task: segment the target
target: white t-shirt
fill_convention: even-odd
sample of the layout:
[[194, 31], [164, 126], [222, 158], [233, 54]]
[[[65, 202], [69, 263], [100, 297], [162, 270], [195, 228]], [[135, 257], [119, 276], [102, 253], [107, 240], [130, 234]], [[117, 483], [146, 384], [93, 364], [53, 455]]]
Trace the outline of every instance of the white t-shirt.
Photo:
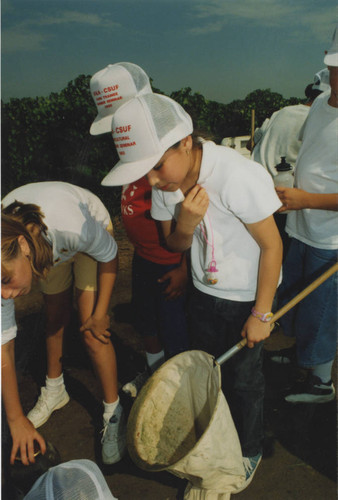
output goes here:
[[117, 246], [115, 240], [106, 230], [110, 220], [109, 213], [99, 198], [90, 191], [68, 183], [57, 182], [41, 182], [24, 185], [10, 192], [2, 201], [3, 206], [6, 207], [16, 200], [25, 203], [33, 203], [40, 207], [44, 215], [44, 222], [48, 228], [47, 237], [53, 248], [53, 255], [54, 265], [67, 261], [77, 253], [82, 252], [87, 254], [99, 262], [108, 262], [117, 256]]
[[[327, 91], [316, 98], [312, 106], [303, 130], [303, 143], [299, 153], [295, 171], [295, 186], [311, 193], [338, 193], [338, 109], [328, 105], [328, 99], [331, 91]], [[338, 213], [334, 211], [309, 209], [304, 209], [290, 212], [287, 217], [286, 230], [289, 235], [313, 247], [323, 249], [338, 249]]]
[[[204, 142], [202, 160], [198, 183], [207, 190], [209, 198], [209, 207], [203, 221], [203, 232], [199, 225], [194, 232], [191, 250], [192, 274], [194, 284], [200, 291], [221, 298], [237, 301], [248, 301], [255, 300], [260, 252], [259, 246], [249, 233], [245, 225], [261, 221], [275, 212], [281, 205], [275, 191], [271, 177], [262, 166], [242, 156], [231, 148], [216, 145], [212, 142]], [[177, 219], [184, 196], [180, 189], [174, 192], [164, 192], [153, 188], [151, 213], [154, 219], [165, 220]], [[212, 258], [212, 247], [205, 241], [204, 232], [209, 243], [214, 242], [214, 255], [216, 262], [218, 283], [214, 285], [206, 283], [205, 272]]]
[[[110, 220], [109, 213], [99, 198], [90, 191], [68, 183], [57, 182], [43, 182], [24, 185], [10, 192], [2, 201], [4, 208], [15, 201], [26, 203], [32, 203], [40, 207], [44, 216], [44, 222], [48, 228], [47, 238], [53, 249], [53, 260], [55, 266], [70, 259], [79, 251], [87, 254], [99, 262], [108, 262], [117, 256], [117, 245], [114, 239], [106, 230]], [[16, 329], [14, 313], [14, 306], [12, 299], [2, 301], [1, 312], [6, 324], [2, 320], [2, 344], [7, 342], [16, 335]], [[9, 324], [14, 318], [14, 324]], [[9, 339], [4, 342], [4, 338]]]
[[294, 167], [301, 146], [301, 142], [299, 136], [300, 131], [309, 113], [310, 107], [302, 104], [289, 106], [273, 113], [270, 119], [265, 120], [261, 128], [255, 131], [255, 139], [257, 142], [252, 153], [252, 159], [261, 164], [269, 171], [272, 176], [278, 175], [275, 166], [281, 162], [281, 156], [286, 157], [286, 162]]

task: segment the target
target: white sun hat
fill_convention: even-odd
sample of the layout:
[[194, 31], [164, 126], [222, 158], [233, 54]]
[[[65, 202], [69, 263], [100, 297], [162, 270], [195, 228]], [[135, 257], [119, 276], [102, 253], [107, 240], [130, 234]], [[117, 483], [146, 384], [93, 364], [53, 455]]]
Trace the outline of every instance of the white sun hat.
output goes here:
[[148, 173], [156, 164], [169, 148], [192, 133], [193, 129], [192, 119], [178, 103], [170, 98], [159, 94], [152, 93], [134, 98], [117, 110], [112, 119], [112, 134], [120, 160], [103, 180], [101, 184], [105, 186], [118, 186], [134, 182]]
[[137, 95], [141, 95], [145, 93], [151, 93], [152, 91], [149, 78], [142, 68], [135, 64], [127, 62], [122, 62], [114, 64], [110, 64], [106, 67], [93, 75], [90, 81], [90, 86], [91, 94], [98, 110], [98, 114], [90, 128], [91, 135], [98, 135], [104, 133], [111, 132], [111, 118], [118, 108], [124, 104], [130, 99]]
[[330, 48], [327, 52], [324, 58], [324, 63], [328, 66], [338, 66], [338, 32], [337, 25], [333, 34], [332, 43]]
[[85, 459], [73, 460], [63, 463], [51, 468], [38, 479], [23, 500], [114, 500], [118, 500], [112, 494], [100, 469], [93, 461]]
[[319, 90], [323, 92], [330, 89], [330, 78], [329, 69], [325, 68], [315, 74], [314, 78], [314, 82], [312, 86], [312, 89], [317, 90]]

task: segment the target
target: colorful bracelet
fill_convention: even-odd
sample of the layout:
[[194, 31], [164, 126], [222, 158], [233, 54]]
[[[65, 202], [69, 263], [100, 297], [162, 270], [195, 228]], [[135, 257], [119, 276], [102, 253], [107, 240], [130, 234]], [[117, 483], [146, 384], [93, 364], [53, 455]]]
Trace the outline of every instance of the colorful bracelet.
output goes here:
[[251, 314], [255, 317], [259, 319], [263, 322], [268, 322], [272, 320], [273, 314], [274, 313], [270, 312], [264, 314], [259, 312], [253, 308], [251, 310]]

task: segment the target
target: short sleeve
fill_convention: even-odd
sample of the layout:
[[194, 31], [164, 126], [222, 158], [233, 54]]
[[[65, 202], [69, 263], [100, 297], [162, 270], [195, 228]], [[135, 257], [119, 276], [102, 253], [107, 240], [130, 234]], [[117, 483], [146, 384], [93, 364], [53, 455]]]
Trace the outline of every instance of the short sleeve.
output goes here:
[[163, 221], [170, 220], [174, 217], [173, 216], [169, 209], [165, 204], [163, 196], [163, 193], [159, 190], [153, 187], [152, 192], [152, 197], [151, 216], [156, 220]]
[[250, 161], [251, 165], [243, 173], [239, 170], [234, 172], [227, 184], [224, 191], [227, 208], [245, 224], [255, 223], [268, 217], [278, 210], [282, 205], [275, 191], [273, 181], [269, 173], [260, 164]]
[[15, 317], [15, 308], [13, 299], [3, 299], [2, 297], [1, 302], [1, 345], [5, 344], [16, 337], [17, 327]]

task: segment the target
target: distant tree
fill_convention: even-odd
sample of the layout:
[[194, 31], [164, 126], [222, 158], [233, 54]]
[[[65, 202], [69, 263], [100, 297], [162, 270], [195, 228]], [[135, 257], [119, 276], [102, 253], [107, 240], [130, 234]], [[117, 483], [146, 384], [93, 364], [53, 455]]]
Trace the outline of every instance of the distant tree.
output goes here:
[[173, 99], [181, 105], [191, 117], [193, 121], [195, 129], [203, 131], [206, 133], [211, 133], [210, 122], [208, 114], [208, 101], [199, 93], [192, 93], [192, 89], [190, 87], [186, 87], [180, 90], [172, 92], [170, 96]]
[[[119, 212], [121, 188], [105, 188], [101, 186], [101, 181], [117, 161], [118, 156], [110, 133], [94, 136], [89, 133], [90, 126], [98, 112], [90, 92], [90, 75], [79, 75], [58, 93], [52, 93], [47, 97], [12, 99], [7, 103], [2, 103], [2, 195], [25, 183], [49, 180], [60, 180], [86, 187], [100, 196], [107, 207], [113, 213]], [[304, 101], [296, 98], [284, 99], [281, 95], [270, 90], [256, 90], [247, 95], [244, 100], [235, 100], [227, 104], [207, 100], [199, 92], [193, 92], [189, 86], [171, 93], [170, 97], [179, 102], [192, 117], [195, 130], [220, 142], [223, 137], [249, 134], [251, 126], [251, 111], [255, 108], [256, 126], [260, 124], [275, 111], [285, 106]], [[165, 94], [154, 86], [151, 79], [152, 90], [157, 93]]]

